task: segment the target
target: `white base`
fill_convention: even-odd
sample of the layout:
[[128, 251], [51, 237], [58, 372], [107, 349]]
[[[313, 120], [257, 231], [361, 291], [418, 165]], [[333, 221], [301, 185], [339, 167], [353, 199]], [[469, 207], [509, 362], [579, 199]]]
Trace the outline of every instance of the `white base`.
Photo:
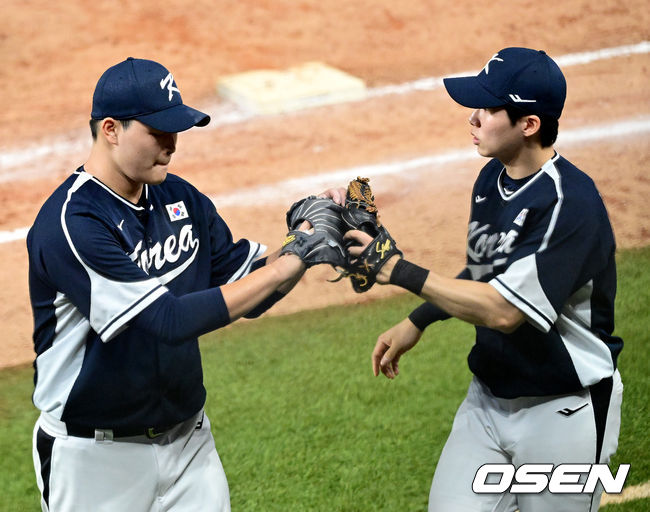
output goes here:
[[274, 114], [293, 111], [310, 107], [363, 99], [367, 91], [363, 80], [319, 62], [310, 62], [283, 71], [275, 70], [256, 70], [222, 77], [217, 84], [217, 92], [223, 98], [233, 102], [256, 114]]

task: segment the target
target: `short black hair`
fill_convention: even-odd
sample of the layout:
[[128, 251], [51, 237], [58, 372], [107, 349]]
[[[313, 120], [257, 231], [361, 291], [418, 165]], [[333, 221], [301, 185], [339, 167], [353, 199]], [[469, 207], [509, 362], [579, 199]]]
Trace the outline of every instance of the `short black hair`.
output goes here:
[[[97, 138], [97, 128], [101, 120], [95, 119], [91, 119], [89, 122], [92, 138], [94, 142]], [[118, 120], [124, 129], [126, 130], [131, 123], [133, 119], [128, 119], [124, 120]]]
[[[559, 121], [552, 116], [535, 114], [540, 118], [541, 124], [539, 133], [542, 147], [550, 147], [556, 142], [558, 134], [559, 125]], [[527, 115], [531, 115], [530, 113], [511, 105], [506, 105], [504, 106], [513, 127], [518, 119]]]

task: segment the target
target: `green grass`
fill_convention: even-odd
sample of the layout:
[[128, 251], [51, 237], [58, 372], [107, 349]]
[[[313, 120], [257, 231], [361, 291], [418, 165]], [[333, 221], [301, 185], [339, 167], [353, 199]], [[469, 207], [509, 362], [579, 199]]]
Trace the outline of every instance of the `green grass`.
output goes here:
[[[233, 509], [244, 510], [367, 510], [370, 502], [397, 508], [406, 499], [417, 508], [425, 507], [434, 464], [450, 428], [455, 408], [463, 397], [470, 374], [462, 363], [471, 342], [472, 327], [458, 322], [449, 325], [447, 336], [456, 341], [440, 352], [427, 345], [437, 343], [433, 338], [415, 348], [414, 357], [404, 362], [403, 373], [394, 383], [371, 374], [370, 355], [378, 330], [401, 319], [419, 301], [409, 298], [350, 308], [333, 308], [315, 313], [306, 312], [287, 318], [273, 318], [234, 329], [220, 342], [204, 344], [204, 362], [211, 392], [208, 407], [215, 426], [215, 438], [231, 483]], [[281, 333], [274, 342], [268, 334], [273, 332]]]
[[650, 477], [650, 438], [647, 433], [650, 414], [648, 407], [648, 394], [650, 390], [650, 375], [648, 362], [650, 349], [650, 264], [650, 247], [631, 251], [622, 252], [618, 260], [618, 293], [616, 305], [616, 334], [622, 337], [625, 344], [619, 359], [619, 367], [625, 388], [622, 409], [622, 423], [618, 451], [612, 460], [612, 466], [624, 463], [633, 463], [627, 480], [628, 484], [636, 484], [648, 481]]
[[620, 504], [614, 504], [601, 507], [602, 512], [647, 512], [650, 508], [650, 498], [644, 498], [637, 500], [628, 502]]
[[[407, 294], [394, 298], [357, 306], [337, 307], [287, 316], [241, 322], [201, 340], [208, 397], [207, 407], [216, 443], [228, 477], [233, 511], [405, 511], [426, 510], [428, 491], [436, 462], [471, 377], [465, 360], [473, 338], [473, 327], [453, 319], [428, 329], [420, 343], [401, 360], [401, 375], [394, 381], [372, 376], [370, 357], [377, 335], [404, 317], [420, 300]], [[633, 464], [626, 485], [649, 481], [647, 391], [648, 311], [650, 303], [650, 248], [623, 252], [619, 258], [619, 295], [617, 299], [617, 333], [627, 342], [619, 363], [625, 386], [622, 432], [613, 467], [624, 462]], [[0, 371], [0, 511], [39, 511], [31, 457], [31, 433], [36, 414], [30, 401], [32, 372], [30, 367]], [[648, 510], [648, 499], [605, 507], [613, 512]]]

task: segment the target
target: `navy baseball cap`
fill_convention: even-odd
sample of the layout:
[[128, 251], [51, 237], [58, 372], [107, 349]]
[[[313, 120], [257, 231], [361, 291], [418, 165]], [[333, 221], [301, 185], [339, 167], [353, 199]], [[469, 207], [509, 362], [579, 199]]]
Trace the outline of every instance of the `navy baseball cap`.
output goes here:
[[97, 120], [109, 117], [120, 120], [134, 119], [163, 132], [176, 133], [197, 126], [206, 126], [210, 120], [209, 115], [183, 104], [180, 92], [172, 75], [165, 67], [154, 61], [129, 57], [125, 60], [107, 69], [100, 78], [94, 91], [91, 118]]
[[512, 104], [528, 114], [547, 115], [556, 119], [560, 119], [566, 96], [566, 81], [562, 72], [558, 66], [545, 52], [526, 48], [511, 47], [503, 49], [494, 55], [477, 76], [450, 78], [445, 78], [443, 82], [449, 94], [457, 103], [470, 108], [494, 108]]

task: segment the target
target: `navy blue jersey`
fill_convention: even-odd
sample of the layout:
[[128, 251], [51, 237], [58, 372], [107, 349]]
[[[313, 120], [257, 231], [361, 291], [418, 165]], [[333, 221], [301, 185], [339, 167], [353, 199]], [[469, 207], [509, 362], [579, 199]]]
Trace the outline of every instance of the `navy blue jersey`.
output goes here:
[[507, 334], [484, 327], [476, 327], [476, 342], [468, 357], [470, 369], [499, 397], [540, 396], [571, 393], [612, 376], [623, 341], [612, 335], [614, 327], [614, 301], [616, 290], [615, 241], [605, 206], [592, 180], [568, 161], [557, 154], [532, 177], [513, 193], [504, 186], [505, 168], [494, 158], [483, 168], [474, 185], [467, 243], [467, 268], [474, 280], [489, 282], [502, 296], [525, 314], [528, 320], [513, 333]]
[[[192, 416], [203, 406], [205, 399], [197, 334], [180, 324], [180, 332], [187, 337], [170, 342], [152, 336], [148, 326], [137, 326], [138, 315], [155, 309], [164, 299], [207, 290], [243, 277], [266, 248], [247, 240], [233, 241], [230, 231], [210, 200], [181, 178], [170, 174], [161, 185], [144, 186], [141, 202], [134, 204], [121, 197], [80, 167], [55, 191], [42, 207], [28, 235], [30, 293], [35, 323], [33, 339], [36, 353], [34, 403], [40, 409], [66, 422], [98, 428], [128, 428], [175, 424]], [[204, 314], [227, 316], [227, 310], [217, 287], [209, 299], [210, 310]], [[149, 319], [159, 331], [172, 328], [159, 313]]]

